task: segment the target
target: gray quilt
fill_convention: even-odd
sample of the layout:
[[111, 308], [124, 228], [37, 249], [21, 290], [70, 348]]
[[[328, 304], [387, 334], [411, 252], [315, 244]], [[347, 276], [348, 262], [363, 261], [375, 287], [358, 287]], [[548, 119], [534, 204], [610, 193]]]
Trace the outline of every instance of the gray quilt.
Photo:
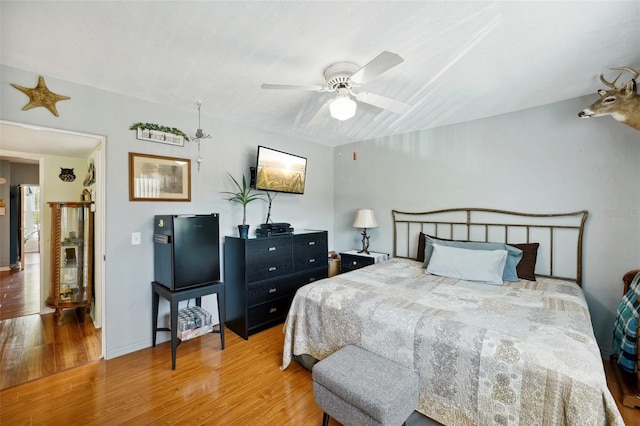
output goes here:
[[506, 282], [503, 287], [426, 275], [421, 262], [405, 259], [394, 259], [307, 285], [298, 290], [286, 320], [282, 370], [289, 366], [293, 355], [308, 354], [320, 360], [347, 344], [355, 344], [415, 370], [420, 376], [419, 412], [446, 425], [623, 425], [623, 421], [607, 386], [601, 356], [594, 336], [587, 305], [582, 290], [574, 283], [553, 279], [540, 278], [536, 281]]

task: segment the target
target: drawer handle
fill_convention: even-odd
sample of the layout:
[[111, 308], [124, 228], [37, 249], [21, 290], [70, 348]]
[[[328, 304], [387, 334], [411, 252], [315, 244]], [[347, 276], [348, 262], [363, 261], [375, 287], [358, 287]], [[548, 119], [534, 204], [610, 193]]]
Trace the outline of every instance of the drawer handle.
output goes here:
[[271, 312], [271, 314], [276, 312], [277, 310], [277, 308], [273, 307], [275, 308], [271, 308], [269, 311], [270, 314]]
[[315, 259], [309, 259], [309, 263], [314, 263], [315, 261]]
[[353, 261], [352, 263], [353, 265], [357, 265], [357, 261]]
[[271, 293], [275, 293], [277, 292], [277, 288], [270, 288], [268, 291], [268, 293], [273, 294]]
[[315, 241], [311, 241], [307, 243], [309, 244], [307, 245], [315, 245]]
[[277, 268], [278, 267], [273, 266], [268, 268], [269, 272], [275, 271]]
[[268, 251], [274, 251], [278, 248], [276, 247], [270, 247], [269, 246]]

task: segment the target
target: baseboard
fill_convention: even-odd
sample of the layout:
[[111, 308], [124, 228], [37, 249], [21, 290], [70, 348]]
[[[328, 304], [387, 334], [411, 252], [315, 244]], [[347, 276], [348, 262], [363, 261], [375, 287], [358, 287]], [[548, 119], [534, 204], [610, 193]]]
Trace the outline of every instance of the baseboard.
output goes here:
[[0, 269], [0, 271], [10, 271], [11, 269], [11, 267], [7, 266], [1, 266]]

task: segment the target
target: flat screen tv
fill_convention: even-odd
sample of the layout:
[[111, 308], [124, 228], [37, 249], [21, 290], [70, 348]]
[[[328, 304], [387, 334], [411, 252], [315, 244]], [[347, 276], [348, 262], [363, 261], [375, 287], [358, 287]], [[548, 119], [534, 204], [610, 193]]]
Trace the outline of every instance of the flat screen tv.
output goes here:
[[287, 153], [263, 146], [258, 146], [257, 159], [255, 189], [260, 190], [287, 193], [300, 194], [304, 194], [307, 158]]

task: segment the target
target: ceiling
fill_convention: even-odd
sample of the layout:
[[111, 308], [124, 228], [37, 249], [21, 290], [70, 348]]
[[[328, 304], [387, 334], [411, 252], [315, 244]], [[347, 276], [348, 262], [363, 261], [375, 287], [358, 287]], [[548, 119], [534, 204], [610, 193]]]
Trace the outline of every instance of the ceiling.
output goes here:
[[22, 163], [37, 164], [42, 154], [82, 158], [87, 158], [101, 142], [100, 138], [75, 133], [42, 128], [18, 123], [0, 121], [1, 146], [3, 151], [17, 151], [21, 155], [0, 155], [0, 159], [16, 163]]
[[[202, 127], [210, 132], [218, 119], [267, 131], [332, 145], [448, 125], [534, 107], [594, 93], [603, 86], [597, 78], [601, 72], [610, 80], [617, 74], [607, 68], [618, 66], [640, 67], [640, 0], [632, 1], [498, 1], [494, 2], [396, 1], [278, 1], [60, 2], [1, 2], [1, 63], [52, 77], [194, 111], [198, 100], [202, 101]], [[411, 108], [400, 116], [360, 102], [355, 118], [341, 122], [326, 116], [310, 124], [311, 118], [333, 94], [298, 91], [260, 89], [262, 83], [324, 84], [323, 70], [332, 63], [348, 61], [363, 66], [383, 51], [397, 52], [405, 61], [359, 88], [409, 104]], [[27, 86], [36, 82], [15, 82]], [[189, 135], [196, 129], [184, 129]]]

